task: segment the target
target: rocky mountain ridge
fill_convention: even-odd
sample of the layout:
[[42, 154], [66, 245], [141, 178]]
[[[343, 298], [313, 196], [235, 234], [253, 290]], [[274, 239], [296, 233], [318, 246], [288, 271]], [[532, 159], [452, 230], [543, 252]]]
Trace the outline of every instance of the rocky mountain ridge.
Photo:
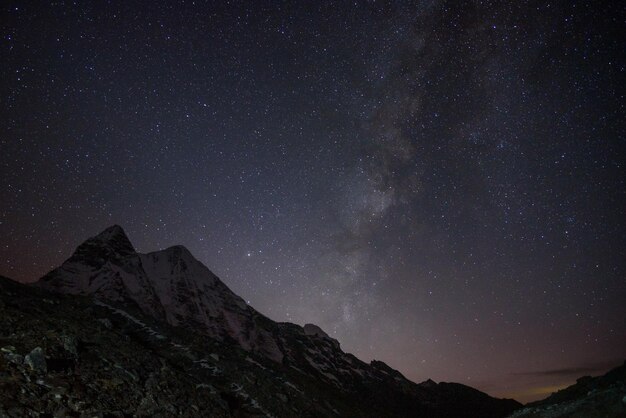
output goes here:
[[[415, 384], [382, 362], [374, 361], [368, 364], [341, 350], [339, 343], [314, 324], [298, 325], [271, 321], [245, 303], [181, 245], [146, 254], [137, 253], [121, 227], [113, 226], [81, 244], [68, 260], [42, 278], [34, 288], [4, 282], [7, 287], [14, 286], [27, 302], [18, 306], [9, 301], [10, 311], [7, 318], [30, 318], [37, 323], [35, 311], [47, 311], [48, 305], [37, 301], [44, 294], [46, 299], [61, 298], [66, 309], [46, 313], [56, 329], [85, 309], [98, 313], [97, 324], [89, 323], [108, 339], [116, 338], [100, 325], [110, 323], [115, 335], [121, 334], [120, 350], [134, 341], [143, 348], [134, 348], [146, 358], [185, 373], [172, 378], [185, 381], [192, 377], [196, 385], [209, 385], [212, 389], [206, 397], [207, 406], [198, 406], [198, 411], [210, 411], [215, 416], [333, 416], [417, 416], [434, 417], [467, 416], [467, 410], [480, 417], [502, 417], [521, 405], [513, 400], [499, 400], [461, 384], [427, 382]], [[74, 323], [76, 338], [84, 344], [100, 348], [100, 343], [80, 330], [81, 323]], [[12, 359], [18, 359], [39, 346], [34, 343], [22, 350], [6, 349]], [[138, 389], [137, 399], [145, 396], [145, 381], [139, 378], [124, 383], [144, 387]], [[177, 402], [167, 404], [184, 415], [194, 415], [194, 411]], [[128, 371], [134, 376], [156, 372], [147, 366], [145, 371]], [[22, 375], [31, 367], [17, 361], [9, 363], [23, 368]], [[128, 405], [124, 410], [139, 411], [140, 404]], [[242, 393], [246, 393], [246, 402], [240, 402]], [[34, 311], [22, 312], [26, 307], [31, 307]], [[13, 334], [5, 338], [20, 340]]]

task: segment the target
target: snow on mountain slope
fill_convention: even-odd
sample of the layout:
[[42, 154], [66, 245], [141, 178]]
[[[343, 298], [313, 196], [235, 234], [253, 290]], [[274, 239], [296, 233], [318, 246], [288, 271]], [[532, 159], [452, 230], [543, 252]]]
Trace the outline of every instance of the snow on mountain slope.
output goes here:
[[278, 362], [282, 361], [282, 354], [271, 334], [261, 328], [255, 326], [255, 320], [260, 314], [246, 304], [244, 300], [235, 294], [205, 266], [193, 257], [184, 246], [174, 246], [165, 250], [139, 255], [143, 269], [154, 289], [164, 310], [167, 322], [173, 325], [183, 325], [191, 327], [201, 327], [205, 333], [218, 338], [232, 338], [247, 350], [257, 351]]
[[278, 362], [282, 361], [283, 355], [271, 333], [255, 325], [256, 319], [263, 317], [235, 294], [206, 267], [192, 256], [186, 248], [177, 246], [146, 254], [137, 253], [121, 227], [115, 225], [80, 245], [71, 257], [58, 268], [45, 275], [38, 283], [42, 287], [62, 293], [85, 295], [90, 294], [102, 299], [137, 305], [143, 312], [176, 326], [187, 326], [219, 339], [231, 338], [247, 350], [256, 351]]
[[121, 227], [117, 226], [112, 226], [95, 237], [89, 239], [79, 246], [71, 257], [58, 268], [45, 275], [38, 283], [43, 287], [63, 293], [83, 295], [91, 294], [104, 299], [120, 302], [134, 302], [146, 313], [159, 318], [163, 318], [164, 313], [154, 289], [142, 268], [141, 261]]

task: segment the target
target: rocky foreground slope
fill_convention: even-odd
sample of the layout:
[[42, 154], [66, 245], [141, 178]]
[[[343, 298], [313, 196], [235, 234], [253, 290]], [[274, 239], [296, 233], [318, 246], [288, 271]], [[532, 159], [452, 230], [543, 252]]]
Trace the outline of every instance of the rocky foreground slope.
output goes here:
[[5, 278], [0, 281], [0, 416], [34, 416], [42, 412], [57, 414], [96, 414], [155, 416], [226, 416], [325, 417], [330, 416], [389, 417], [393, 416], [440, 417], [505, 417], [522, 405], [514, 401], [496, 399], [462, 384], [427, 382], [416, 384], [404, 378], [401, 373], [378, 361], [367, 364], [341, 350], [338, 342], [313, 325], [301, 326], [271, 321], [246, 304], [182, 246], [147, 254], [137, 253], [121, 228], [114, 226], [82, 244], [64, 264], [44, 277], [37, 286], [22, 285]]

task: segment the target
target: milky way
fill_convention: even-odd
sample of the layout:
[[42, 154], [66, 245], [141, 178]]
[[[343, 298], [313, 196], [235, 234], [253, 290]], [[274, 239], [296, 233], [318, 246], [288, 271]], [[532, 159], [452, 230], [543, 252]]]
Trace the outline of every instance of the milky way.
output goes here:
[[235, 5], [165, 2], [152, 4], [114, 1], [109, 4], [8, 2], [0, 10], [0, 171], [0, 274], [22, 281], [34, 281], [68, 257], [79, 243], [112, 224], [121, 224], [140, 252], [182, 243], [248, 303], [275, 320], [318, 324], [341, 342], [343, 348], [366, 360], [382, 359], [414, 380], [460, 381], [499, 396], [534, 399], [578, 377], [575, 371], [600, 372], [622, 362], [626, 354], [626, 257], [623, 88], [624, 74], [623, 44], [617, 34], [625, 19], [619, 2], [597, 6], [579, 2], [448, 2], [324, 4], [243, 2]]

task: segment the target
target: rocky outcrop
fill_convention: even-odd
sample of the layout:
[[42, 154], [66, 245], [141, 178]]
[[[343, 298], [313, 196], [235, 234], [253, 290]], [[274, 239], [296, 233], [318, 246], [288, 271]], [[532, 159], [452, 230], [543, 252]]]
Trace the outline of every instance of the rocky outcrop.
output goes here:
[[312, 336], [324, 339], [331, 342], [336, 349], [340, 349], [340, 344], [336, 339], [332, 338], [318, 326], [313, 324], [305, 324], [303, 328], [304, 333], [308, 336]]
[[24, 358], [24, 364], [26, 365], [33, 371], [40, 374], [44, 374], [47, 373], [47, 363], [43, 351], [41, 347], [36, 347], [28, 354]]

